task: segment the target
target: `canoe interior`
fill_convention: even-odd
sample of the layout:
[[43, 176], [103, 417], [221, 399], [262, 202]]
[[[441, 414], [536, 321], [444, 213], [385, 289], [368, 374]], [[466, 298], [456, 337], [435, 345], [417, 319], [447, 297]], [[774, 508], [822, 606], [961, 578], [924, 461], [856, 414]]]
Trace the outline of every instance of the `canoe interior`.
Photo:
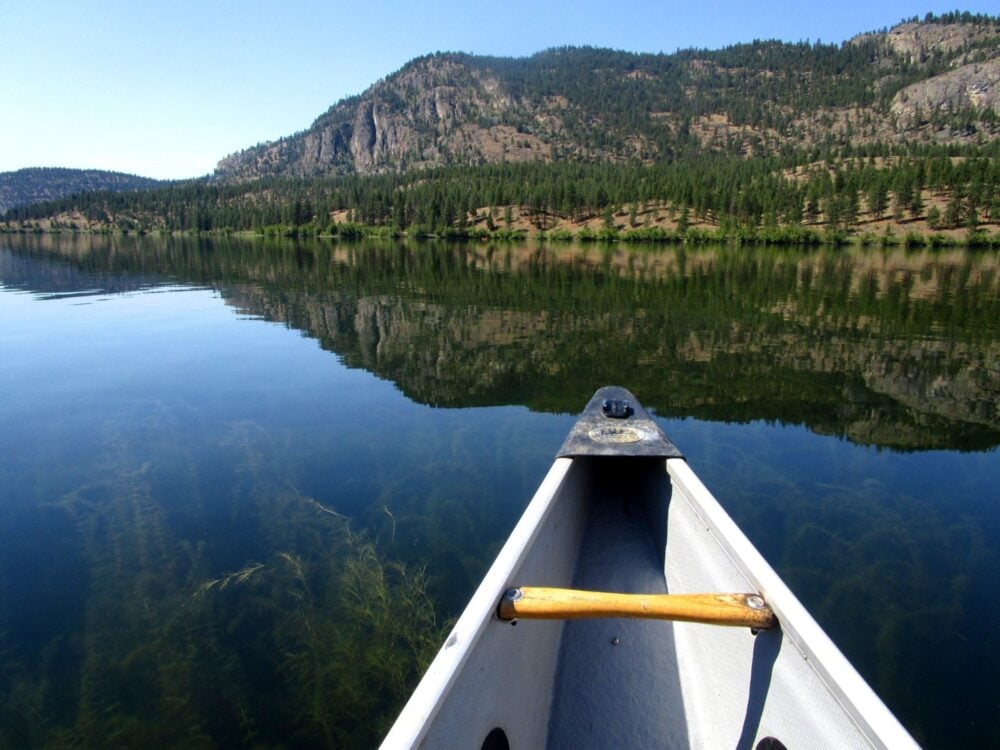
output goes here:
[[[687, 734], [672, 625], [664, 621], [606, 618], [567, 621], [563, 627], [554, 682], [553, 701], [547, 731], [548, 748], [620, 747], [682, 747]], [[578, 589], [623, 592], [668, 593], [663, 570], [670, 484], [660, 459], [605, 458], [601, 459], [575, 459], [589, 491], [579, 498], [581, 514], [585, 519], [570, 587]]]
[[[742, 543], [757, 555], [734, 526], [736, 546], [710, 514], [722, 514], [723, 525], [732, 523], [681, 459], [581, 457], [559, 458], [382, 747], [521, 748], [598, 748], [781, 747], [767, 742], [773, 737], [787, 747], [861, 747], [914, 746], [877, 698], [876, 720], [888, 715], [889, 742], [869, 725], [864, 707], [858, 709], [816, 652], [805, 647], [795, 621], [804, 622], [802, 631], [825, 644], [829, 642], [762, 559], [763, 579], [740, 557]], [[761, 590], [762, 579], [774, 594], [783, 630], [752, 634], [748, 629], [646, 620], [604, 619], [564, 621], [523, 620], [514, 627], [492, 615], [502, 592], [511, 585], [551, 586], [636, 593], [744, 592]], [[847, 684], [869, 690], [848, 665]], [[835, 664], [847, 663], [831, 644]], [[501, 730], [508, 744], [494, 744]]]

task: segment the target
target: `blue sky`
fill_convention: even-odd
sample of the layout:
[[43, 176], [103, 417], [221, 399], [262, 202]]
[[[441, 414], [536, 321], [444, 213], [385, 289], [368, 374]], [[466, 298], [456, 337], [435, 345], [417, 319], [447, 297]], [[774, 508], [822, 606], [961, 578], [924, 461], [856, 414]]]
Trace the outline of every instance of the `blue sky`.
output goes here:
[[[715, 48], [756, 38], [840, 42], [860, 32], [892, 25], [904, 17], [954, 9], [954, 3], [896, 1], [820, 3], [788, 0], [725, 2], [719, 0], [640, 2], [511, 0], [479, 4], [440, 0], [325, 2], [318, 0], [173, 0], [169, 2], [13, 0], [3, 8], [4, 32], [0, 50], [0, 172], [36, 165], [112, 169], [161, 178], [193, 177], [210, 172], [222, 156], [248, 146], [302, 130], [339, 98], [360, 92], [414, 57], [436, 50], [519, 56], [560, 45], [592, 45], [647, 52], [671, 52], [684, 47]], [[1000, 13], [997, 1], [968, 0], [961, 10]]]

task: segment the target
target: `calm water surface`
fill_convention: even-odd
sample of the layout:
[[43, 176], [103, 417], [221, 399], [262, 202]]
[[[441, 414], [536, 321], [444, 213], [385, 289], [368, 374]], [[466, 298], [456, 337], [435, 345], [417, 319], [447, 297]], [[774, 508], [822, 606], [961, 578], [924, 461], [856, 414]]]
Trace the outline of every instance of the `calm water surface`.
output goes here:
[[576, 414], [601, 384], [624, 384], [648, 405], [709, 487], [920, 742], [937, 747], [1000, 745], [1000, 629], [996, 616], [1000, 599], [1000, 258], [995, 253], [890, 251], [409, 245], [68, 237], [0, 237], [0, 747], [145, 746], [364, 747], [374, 745], [530, 498]]

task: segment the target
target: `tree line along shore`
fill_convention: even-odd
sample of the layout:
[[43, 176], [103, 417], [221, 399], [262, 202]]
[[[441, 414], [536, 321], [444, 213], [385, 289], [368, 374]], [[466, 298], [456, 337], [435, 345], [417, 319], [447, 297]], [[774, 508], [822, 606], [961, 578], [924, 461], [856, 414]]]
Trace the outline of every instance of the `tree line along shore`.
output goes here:
[[205, 180], [140, 191], [78, 193], [62, 199], [9, 210], [0, 229], [10, 232], [241, 233], [290, 236], [381, 237], [403, 236], [493, 240], [536, 238], [557, 241], [690, 242], [740, 241], [780, 244], [843, 244], [1000, 246], [1000, 143], [979, 147], [867, 148], [824, 158], [814, 154], [742, 159], [713, 156], [662, 164], [517, 163], [443, 168], [414, 172], [328, 178], [272, 179], [226, 184]]

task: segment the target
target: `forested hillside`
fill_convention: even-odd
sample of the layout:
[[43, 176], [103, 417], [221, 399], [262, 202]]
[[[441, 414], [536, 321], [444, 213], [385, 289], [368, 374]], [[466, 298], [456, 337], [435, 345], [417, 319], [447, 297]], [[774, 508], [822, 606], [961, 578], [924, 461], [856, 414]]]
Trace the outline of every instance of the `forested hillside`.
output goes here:
[[127, 191], [153, 188], [162, 185], [162, 181], [112, 171], [54, 168], [28, 168], [10, 172], [0, 173], [0, 217], [9, 209], [55, 199], [86, 191]]

